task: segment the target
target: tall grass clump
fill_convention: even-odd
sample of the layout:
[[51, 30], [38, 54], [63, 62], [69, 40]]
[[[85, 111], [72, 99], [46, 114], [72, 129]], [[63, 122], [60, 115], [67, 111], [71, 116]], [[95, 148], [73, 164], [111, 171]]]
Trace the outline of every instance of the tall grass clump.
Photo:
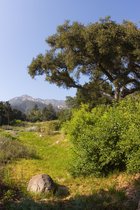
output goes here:
[[87, 106], [83, 106], [80, 110], [76, 110], [73, 114], [72, 118], [65, 127], [69, 137], [73, 144], [73, 158], [70, 170], [72, 175], [76, 176], [81, 175], [88, 175], [93, 174], [97, 176], [102, 175], [106, 175], [111, 172], [115, 170], [121, 171], [122, 170], [126, 170], [129, 172], [140, 172], [140, 95], [133, 96], [128, 97], [118, 103], [111, 106], [106, 106], [104, 105], [93, 108], [91, 112], [89, 112]]

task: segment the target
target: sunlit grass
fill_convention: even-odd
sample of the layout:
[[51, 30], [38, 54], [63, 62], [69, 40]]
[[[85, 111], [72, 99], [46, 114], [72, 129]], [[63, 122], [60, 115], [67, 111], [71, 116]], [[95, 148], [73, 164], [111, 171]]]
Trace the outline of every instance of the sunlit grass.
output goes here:
[[[82, 205], [86, 205], [85, 203], [87, 202], [87, 210], [91, 209], [92, 203], [96, 203], [100, 210], [101, 209], [111, 208], [108, 206], [117, 204], [119, 206], [126, 200], [125, 191], [129, 186], [131, 186], [135, 179], [135, 175], [129, 175], [125, 173], [119, 173], [117, 172], [108, 176], [109, 177], [96, 178], [92, 176], [88, 177], [82, 177], [72, 178], [68, 171], [69, 163], [72, 155], [71, 151], [72, 145], [61, 132], [53, 135], [48, 135], [48, 133], [38, 131], [31, 132], [27, 132], [25, 128], [20, 128], [19, 131], [16, 127], [17, 130], [16, 137], [20, 143], [36, 151], [36, 158], [24, 159], [20, 159], [9, 164], [5, 168], [5, 182], [14, 184], [21, 187], [25, 192], [29, 180], [32, 176], [37, 174], [44, 173], [49, 174], [53, 179], [57, 183], [64, 186], [68, 187], [69, 191], [69, 195], [64, 198], [53, 197], [51, 200], [56, 201], [60, 201], [69, 200], [72, 207], [71, 209], [82, 209]], [[12, 135], [12, 131], [10, 134], [6, 131], [0, 131], [1, 135]], [[43, 123], [43, 127], [48, 124]], [[27, 126], [33, 126], [31, 123]], [[139, 181], [136, 186], [140, 185]], [[133, 207], [129, 209], [134, 209], [132, 204]], [[36, 197], [33, 198], [36, 199]]]
[[[24, 178], [24, 182], [29, 180], [33, 175], [40, 173], [46, 173], [50, 175], [53, 179], [57, 181], [58, 180], [63, 179], [63, 177], [67, 178], [70, 176], [67, 170], [68, 165], [71, 154], [70, 153], [70, 146], [69, 142], [64, 139], [63, 135], [59, 134], [50, 136], [46, 136], [40, 137], [40, 134], [36, 132], [21, 132], [18, 138], [21, 143], [35, 150], [38, 158], [36, 159], [22, 159], [13, 163], [8, 166], [10, 168], [11, 172], [12, 179], [16, 180], [20, 181], [19, 180]], [[12, 168], [16, 173], [16, 174], [12, 172]]]

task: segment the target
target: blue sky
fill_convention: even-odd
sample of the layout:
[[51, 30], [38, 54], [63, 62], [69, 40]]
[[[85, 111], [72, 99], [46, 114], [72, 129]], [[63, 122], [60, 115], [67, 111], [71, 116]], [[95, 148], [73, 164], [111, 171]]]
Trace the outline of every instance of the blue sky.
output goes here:
[[140, 18], [140, 0], [68, 0], [0, 0], [0, 72], [0, 100], [8, 100], [14, 97], [26, 94], [38, 98], [45, 98], [65, 99], [67, 95], [75, 96], [75, 89], [68, 90], [51, 85], [46, 82], [43, 77], [37, 77], [35, 80], [31, 79], [27, 72], [27, 67], [30, 63], [33, 57], [40, 53], [44, 53], [48, 48], [47, 44], [45, 43], [45, 39], [56, 31], [57, 26], [64, 23], [65, 20], [78, 21], [85, 24], [96, 21], [101, 17], [104, 17], [110, 15], [113, 20], [120, 22], [125, 19], [127, 19], [139, 24]]

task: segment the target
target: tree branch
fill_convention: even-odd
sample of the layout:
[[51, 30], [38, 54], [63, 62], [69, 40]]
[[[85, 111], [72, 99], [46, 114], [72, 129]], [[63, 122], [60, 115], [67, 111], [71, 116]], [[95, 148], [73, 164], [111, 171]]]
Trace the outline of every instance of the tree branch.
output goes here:
[[124, 98], [128, 95], [129, 95], [137, 91], [139, 91], [139, 87], [137, 87], [132, 89], [128, 90], [130, 89], [124, 89], [126, 90], [122, 93], [121, 97]]
[[99, 65], [99, 68], [101, 68], [102, 72], [106, 75], [111, 82], [115, 81], [114, 80], [114, 79], [109, 72], [102, 67], [100, 63]]

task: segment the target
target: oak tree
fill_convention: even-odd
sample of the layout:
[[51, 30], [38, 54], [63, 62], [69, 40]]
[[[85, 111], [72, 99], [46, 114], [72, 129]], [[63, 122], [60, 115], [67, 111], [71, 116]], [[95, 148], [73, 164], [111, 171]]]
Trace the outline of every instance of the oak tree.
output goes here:
[[49, 50], [44, 54], [39, 54], [35, 59], [34, 57], [28, 68], [30, 74], [33, 78], [38, 75], [45, 75], [46, 80], [51, 83], [54, 83], [58, 86], [69, 88], [73, 87], [85, 92], [87, 91], [94, 92], [97, 88], [99, 93], [109, 98], [113, 98], [117, 100], [135, 92], [140, 90], [140, 30], [138, 26], [129, 21], [124, 21], [121, 23], [117, 23], [109, 18], [105, 18], [100, 20], [97, 22], [86, 25], [76, 22], [71, 23], [67, 21], [62, 25], [58, 26], [55, 34], [48, 37], [46, 41], [49, 46]]

